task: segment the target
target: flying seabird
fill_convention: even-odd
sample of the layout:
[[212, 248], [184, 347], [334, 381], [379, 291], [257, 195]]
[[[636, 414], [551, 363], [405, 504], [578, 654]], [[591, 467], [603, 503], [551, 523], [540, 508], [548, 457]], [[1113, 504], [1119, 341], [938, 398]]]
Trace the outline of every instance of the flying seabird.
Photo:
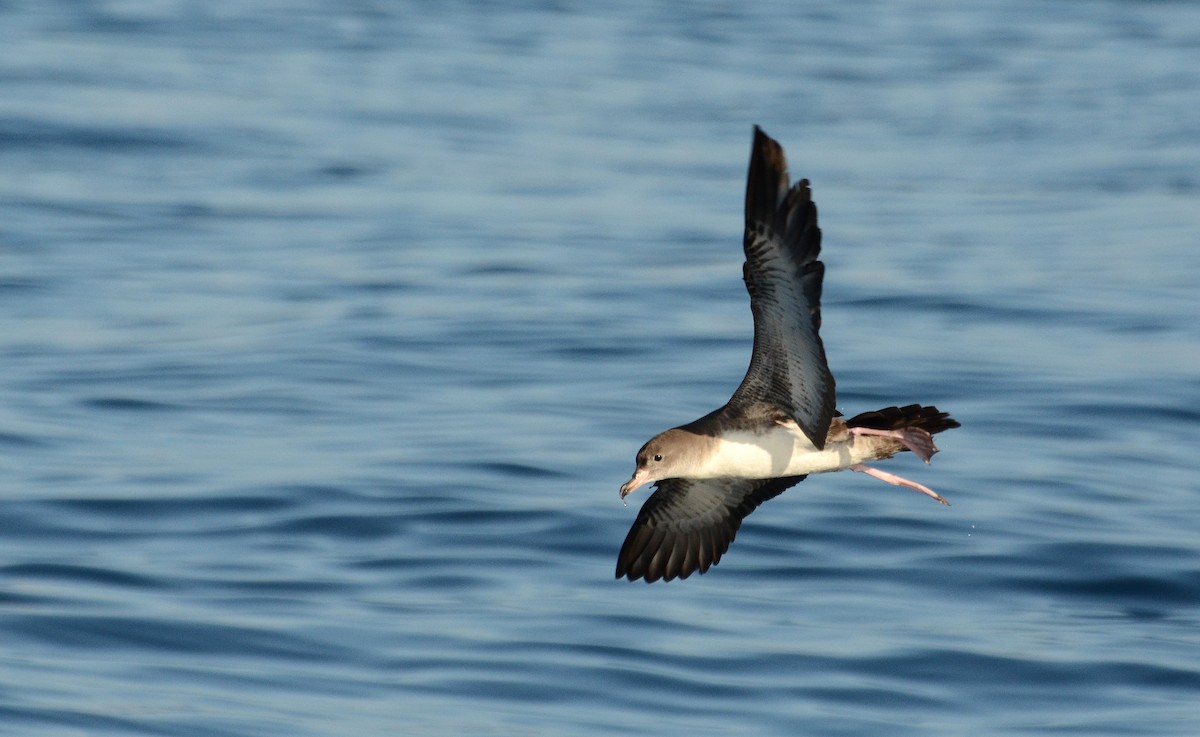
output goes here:
[[960, 424], [933, 406], [895, 406], [843, 419], [835, 409], [835, 385], [819, 334], [823, 264], [818, 259], [821, 236], [808, 179], [790, 186], [786, 157], [780, 145], [755, 126], [746, 195], [743, 275], [751, 300], [754, 325], [753, 351], [747, 373], [727, 404], [693, 422], [659, 433], [638, 451], [634, 476], [619, 489], [622, 498], [647, 482], [656, 487], [639, 512], [618, 555], [615, 577], [652, 582], [705, 573], [727, 550], [743, 520], [753, 509], [811, 475], [848, 469], [868, 474], [888, 483], [913, 489], [947, 505], [945, 498], [923, 485], [863, 464], [910, 450], [927, 463], [937, 451], [931, 435]]

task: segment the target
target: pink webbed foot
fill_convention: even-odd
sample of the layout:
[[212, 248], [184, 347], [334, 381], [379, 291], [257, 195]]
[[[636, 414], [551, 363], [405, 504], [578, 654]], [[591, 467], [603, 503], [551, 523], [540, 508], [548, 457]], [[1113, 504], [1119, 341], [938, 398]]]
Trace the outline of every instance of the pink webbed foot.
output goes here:
[[892, 485], [909, 488], [924, 494], [947, 506], [951, 506], [949, 502], [943, 497], [924, 485], [911, 481], [897, 475], [864, 465], [860, 463], [849, 466], [850, 470], [867, 474]]
[[928, 464], [933, 456], [938, 450], [935, 445], [931, 434], [921, 428], [906, 428], [898, 430], [884, 430], [861, 427], [850, 428], [851, 433], [857, 435], [872, 435], [893, 438], [899, 441], [907, 448]]

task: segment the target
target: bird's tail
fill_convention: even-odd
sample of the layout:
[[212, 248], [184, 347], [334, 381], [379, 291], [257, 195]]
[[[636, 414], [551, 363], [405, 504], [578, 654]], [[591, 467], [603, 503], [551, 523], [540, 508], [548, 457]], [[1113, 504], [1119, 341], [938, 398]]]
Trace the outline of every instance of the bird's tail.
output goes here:
[[897, 430], [909, 428], [919, 428], [932, 435], [945, 430], [960, 427], [960, 423], [950, 417], [948, 413], [942, 412], [935, 407], [914, 404], [903, 407], [890, 407], [857, 415], [845, 421], [849, 427], [861, 427], [882, 430]]

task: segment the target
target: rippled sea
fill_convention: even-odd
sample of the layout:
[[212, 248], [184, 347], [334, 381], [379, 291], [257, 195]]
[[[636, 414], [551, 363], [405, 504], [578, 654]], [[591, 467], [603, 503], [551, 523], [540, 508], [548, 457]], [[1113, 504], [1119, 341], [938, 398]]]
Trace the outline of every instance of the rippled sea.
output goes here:
[[[1180, 2], [552, 3], [12, 0], [0, 12], [0, 734], [48, 736], [585, 735], [925, 736], [1200, 735], [1200, 127], [1200, 5]], [[906, 456], [884, 466], [942, 491], [952, 508], [855, 473], [814, 476], [749, 516], [729, 554], [707, 575], [655, 586], [613, 580], [615, 554], [646, 493], [618, 501], [642, 441], [724, 403], [748, 363], [752, 323], [740, 275], [743, 186], [754, 123], [783, 142], [795, 176], [811, 178], [825, 233], [824, 340], [846, 414], [912, 401], [935, 404], [961, 421], [929, 468]]]

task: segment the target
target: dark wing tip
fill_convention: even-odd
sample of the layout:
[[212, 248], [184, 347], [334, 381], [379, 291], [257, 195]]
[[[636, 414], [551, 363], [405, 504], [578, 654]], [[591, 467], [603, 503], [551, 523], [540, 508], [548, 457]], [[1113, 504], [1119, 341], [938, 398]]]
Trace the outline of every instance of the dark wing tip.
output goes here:
[[726, 519], [716, 526], [677, 531], [662, 528], [653, 520], [639, 518], [631, 528], [618, 556], [615, 573], [617, 579], [626, 578], [630, 581], [643, 579], [648, 583], [685, 579], [694, 573], [703, 574], [716, 564], [732, 542], [740, 525], [740, 519]]
[[703, 574], [718, 563], [734, 539], [743, 519], [762, 503], [802, 480], [803, 476], [763, 480], [743, 479], [668, 479], [657, 483], [655, 492], [644, 503], [628, 533], [618, 556], [615, 578], [643, 579], [648, 583], [685, 579], [694, 573]]
[[[788, 192], [788, 172], [786, 155], [780, 144], [765, 133], [756, 125], [754, 129], [754, 140], [752, 149], [746, 196], [745, 216], [747, 224], [755, 222], [770, 224]], [[807, 181], [804, 187], [807, 191]]]
[[[786, 153], [780, 144], [756, 126], [747, 181], [745, 214], [747, 233], [763, 232], [779, 239], [780, 244], [790, 251], [797, 267], [811, 266], [819, 255], [821, 234], [809, 179], [801, 179], [790, 185]], [[819, 292], [815, 296], [819, 305]]]

